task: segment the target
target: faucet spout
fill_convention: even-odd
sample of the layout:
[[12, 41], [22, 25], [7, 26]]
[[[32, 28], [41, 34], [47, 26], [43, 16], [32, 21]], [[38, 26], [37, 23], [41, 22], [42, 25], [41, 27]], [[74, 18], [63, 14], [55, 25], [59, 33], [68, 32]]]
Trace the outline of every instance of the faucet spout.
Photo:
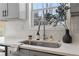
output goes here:
[[45, 40], [45, 21], [43, 24], [43, 40]]

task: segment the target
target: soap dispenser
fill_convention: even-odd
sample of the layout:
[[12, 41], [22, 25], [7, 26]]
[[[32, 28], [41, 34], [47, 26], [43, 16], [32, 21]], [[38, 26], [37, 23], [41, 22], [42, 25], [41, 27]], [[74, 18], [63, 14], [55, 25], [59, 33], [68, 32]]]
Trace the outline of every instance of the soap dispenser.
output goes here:
[[36, 40], [40, 40], [40, 34], [37, 32], [36, 36]]

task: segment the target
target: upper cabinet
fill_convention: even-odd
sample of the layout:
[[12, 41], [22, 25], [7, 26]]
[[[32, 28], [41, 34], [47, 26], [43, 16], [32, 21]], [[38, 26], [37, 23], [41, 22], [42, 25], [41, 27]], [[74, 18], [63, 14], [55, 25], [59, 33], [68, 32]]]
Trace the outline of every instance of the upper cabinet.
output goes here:
[[0, 19], [5, 18], [3, 17], [7, 17], [7, 16], [8, 12], [7, 14], [8, 10], [7, 7], [7, 3], [0, 3]]
[[8, 3], [8, 18], [18, 18], [19, 16], [19, 4], [17, 3]]
[[71, 16], [79, 16], [79, 3], [73, 3], [69, 4], [71, 5], [71, 11], [70, 9], [71, 13]]
[[28, 12], [27, 14], [28, 11], [26, 10], [30, 9], [28, 7], [28, 3], [20, 3], [19, 6], [19, 18], [23, 20], [26, 20], [27, 18], [27, 16]]
[[0, 20], [5, 20], [11, 18], [18, 18], [19, 16], [19, 4], [17, 3], [0, 3]]
[[71, 12], [79, 12], [79, 3], [72, 3], [70, 4], [71, 6]]
[[0, 20], [15, 20], [13, 19], [18, 20], [16, 19], [22, 20], [26, 20], [28, 16], [26, 15], [28, 15], [27, 11], [28, 13], [27, 9], [28, 11], [28, 3], [0, 3]]

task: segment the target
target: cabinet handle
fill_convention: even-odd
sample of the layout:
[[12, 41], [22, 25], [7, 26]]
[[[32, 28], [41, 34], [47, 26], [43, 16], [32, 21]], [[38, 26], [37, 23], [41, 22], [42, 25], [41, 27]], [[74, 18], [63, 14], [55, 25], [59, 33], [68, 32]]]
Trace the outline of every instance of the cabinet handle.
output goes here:
[[3, 17], [7, 16], [7, 11], [5, 10], [2, 11], [2, 15]]
[[7, 13], [7, 12], [6, 9], [4, 14], [6, 17]]
[[4, 16], [4, 9], [2, 12], [2, 16]]

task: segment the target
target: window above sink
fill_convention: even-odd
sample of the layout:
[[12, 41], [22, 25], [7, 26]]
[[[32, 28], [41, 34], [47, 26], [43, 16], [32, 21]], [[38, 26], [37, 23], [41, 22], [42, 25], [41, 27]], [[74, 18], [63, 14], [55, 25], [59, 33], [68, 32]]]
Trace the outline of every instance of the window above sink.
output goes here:
[[[59, 3], [29, 3], [29, 26], [31, 30], [37, 30], [39, 24], [39, 20], [40, 20], [43, 14], [43, 10], [45, 13], [47, 8], [49, 12], [53, 14], [56, 14], [56, 10], [55, 12], [56, 9], [59, 5]], [[63, 24], [62, 26], [59, 22], [56, 27], [51, 26], [53, 25], [48, 25], [46, 21], [45, 23], [46, 25], [46, 29], [49, 30], [63, 30], [64, 29]], [[70, 9], [67, 13], [67, 24], [70, 29]], [[70, 6], [70, 4], [67, 5]], [[48, 5], [48, 7], [45, 6]], [[62, 23], [64, 23], [63, 20]], [[42, 27], [40, 28], [43, 29]], [[42, 22], [41, 25], [42, 26]]]

